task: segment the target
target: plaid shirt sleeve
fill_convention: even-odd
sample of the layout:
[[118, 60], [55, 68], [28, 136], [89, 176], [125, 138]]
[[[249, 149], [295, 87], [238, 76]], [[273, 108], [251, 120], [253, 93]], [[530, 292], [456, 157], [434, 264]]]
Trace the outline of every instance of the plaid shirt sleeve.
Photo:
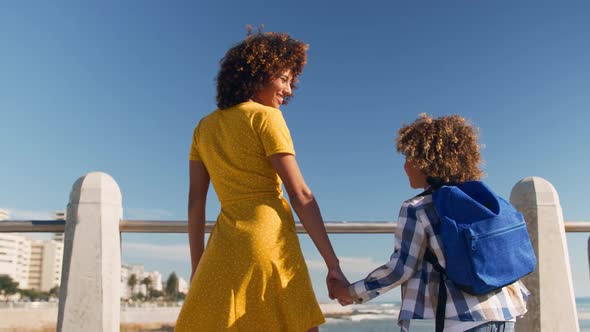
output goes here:
[[395, 233], [395, 241], [394, 252], [387, 263], [374, 270], [365, 279], [357, 281], [349, 286], [349, 291], [353, 299], [357, 303], [363, 303], [372, 299], [387, 291], [400, 285], [410, 278], [420, 266], [426, 246], [427, 237], [423, 223], [418, 220], [416, 212], [416, 208], [405, 201], [400, 210], [398, 221], [398, 226]]

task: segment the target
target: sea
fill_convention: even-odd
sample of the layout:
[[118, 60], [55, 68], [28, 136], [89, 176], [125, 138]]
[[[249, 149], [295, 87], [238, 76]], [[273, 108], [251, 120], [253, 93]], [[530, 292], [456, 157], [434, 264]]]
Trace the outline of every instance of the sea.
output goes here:
[[[394, 303], [379, 303], [359, 305], [355, 305], [352, 314], [344, 316], [326, 317], [326, 323], [320, 327], [320, 332], [388, 332], [399, 331], [399, 327], [397, 324], [397, 317], [401, 303], [392, 302]], [[576, 303], [579, 321], [580, 332], [590, 332], [590, 297], [585, 298], [577, 298]], [[410, 331], [415, 332], [429, 332], [434, 331], [434, 320], [412, 320]]]

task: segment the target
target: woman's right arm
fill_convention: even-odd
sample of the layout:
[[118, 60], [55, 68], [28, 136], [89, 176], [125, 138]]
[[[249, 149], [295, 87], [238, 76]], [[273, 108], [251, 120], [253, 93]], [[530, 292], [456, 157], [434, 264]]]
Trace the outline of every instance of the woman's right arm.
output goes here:
[[322, 256], [328, 269], [328, 275], [327, 279], [330, 292], [330, 297], [334, 298], [331, 289], [329, 279], [336, 279], [341, 280], [348, 284], [348, 282], [341, 270], [337, 256], [336, 256], [326, 231], [318, 204], [310, 189], [306, 184], [304, 180], [294, 156], [290, 154], [282, 153], [269, 156], [273, 167], [283, 182], [292, 206], [304, 227]]
[[191, 277], [191, 281], [204, 250], [205, 218], [206, 199], [210, 181], [210, 177], [204, 165], [201, 161], [191, 161], [189, 163], [189, 184], [188, 207], [188, 229], [192, 268]]

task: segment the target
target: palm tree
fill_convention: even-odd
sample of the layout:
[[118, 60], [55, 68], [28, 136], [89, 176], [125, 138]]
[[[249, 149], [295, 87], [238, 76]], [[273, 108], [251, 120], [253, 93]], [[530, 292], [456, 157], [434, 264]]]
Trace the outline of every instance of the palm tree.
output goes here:
[[49, 294], [50, 296], [59, 297], [60, 290], [60, 286], [56, 286], [58, 285], [55, 286], [49, 290]]
[[19, 290], [18, 287], [19, 283], [15, 281], [10, 277], [6, 275], [0, 275], [0, 295], [3, 295], [2, 296], [15, 294]]
[[174, 271], [169, 276], [166, 283], [166, 287], [165, 289], [166, 293], [172, 300], [176, 300], [177, 299], [178, 291], [178, 278]]
[[131, 274], [127, 282], [127, 284], [130, 288], [130, 297], [132, 297], [134, 292], [135, 286], [136, 286], [138, 282], [137, 278], [135, 274]]
[[147, 277], [146, 277], [141, 281], [141, 285], [142, 284], [146, 286], [146, 298], [148, 298], [149, 300], [150, 294], [150, 287], [152, 283], [152, 282], [151, 278]]

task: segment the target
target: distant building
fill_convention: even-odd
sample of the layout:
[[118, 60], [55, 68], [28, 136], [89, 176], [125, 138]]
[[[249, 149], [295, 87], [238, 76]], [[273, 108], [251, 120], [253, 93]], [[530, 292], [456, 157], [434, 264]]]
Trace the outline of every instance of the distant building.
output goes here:
[[60, 285], [61, 281], [61, 277], [63, 253], [63, 244], [64, 243], [52, 240], [44, 241], [33, 240], [31, 243], [31, 256], [29, 270], [29, 288], [48, 292], [53, 288]]
[[8, 211], [4, 210], [5, 209], [0, 209], [0, 220], [6, 220], [10, 219], [10, 215], [9, 215]]
[[62, 241], [49, 240], [51, 241], [44, 241], [43, 245], [42, 274], [40, 289], [42, 291], [48, 292], [53, 288], [61, 284], [61, 277], [63, 262], [64, 245]]
[[15, 281], [19, 283], [18, 288], [25, 289], [29, 288], [29, 268], [31, 256], [31, 241], [23, 236], [3, 233], [0, 233], [0, 275], [8, 275]]
[[129, 270], [127, 265], [122, 265], [121, 270], [121, 282], [120, 286], [121, 294], [121, 298], [126, 299], [130, 298], [131, 296], [131, 291], [129, 285], [128, 287], [128, 282], [130, 275], [130, 268]]
[[162, 283], [162, 277], [160, 272], [158, 271], [148, 272], [148, 277], [151, 280], [150, 289], [158, 291], [162, 291], [163, 290]]
[[47, 292], [56, 286], [60, 286], [63, 251], [63, 243], [51, 240], [46, 241], [34, 240], [21, 235], [0, 233], [0, 274], [8, 275], [19, 283], [19, 289], [33, 289]]
[[54, 233], [53, 237], [52, 238], [53, 241], [59, 242], [63, 243], [64, 241], [64, 233]]
[[188, 292], [189, 286], [186, 280], [181, 277], [178, 277], [178, 292], [181, 293], [187, 294]]
[[[140, 294], [145, 296], [149, 293], [146, 284], [142, 282], [147, 278], [150, 280], [149, 285], [150, 290], [163, 291], [162, 282], [162, 277], [160, 271], [150, 271], [152, 272], [145, 271], [143, 265], [127, 265], [123, 264], [121, 270], [121, 297], [125, 299], [131, 298], [133, 295]], [[129, 286], [129, 280], [133, 274], [135, 275], [136, 283], [133, 288]]]
[[37, 241], [33, 240], [31, 243], [31, 252], [29, 264], [28, 288], [40, 290], [42, 281], [43, 256], [44, 246], [43, 241]]
[[[123, 264], [121, 268], [121, 296], [124, 298], [129, 298], [136, 294], [140, 293], [140, 282], [144, 273], [144, 269], [143, 265], [127, 265]], [[129, 281], [132, 275], [135, 275], [136, 283], [132, 287], [129, 285]]]
[[[127, 265], [123, 264], [121, 271], [121, 293], [123, 298], [128, 298], [136, 294], [141, 294], [146, 295], [147, 291], [145, 285], [141, 283], [145, 278], [150, 276], [153, 272], [146, 272], [143, 265]], [[129, 280], [134, 274], [136, 282], [133, 287], [129, 286]], [[153, 283], [149, 286], [152, 287]], [[156, 273], [160, 273], [156, 271]]]
[[[62, 211], [57, 211], [55, 212], [54, 213], [54, 219], [59, 220], [66, 220], [66, 212]], [[61, 242], [63, 243], [64, 241], [64, 234], [63, 232], [61, 233], [54, 233], [53, 238], [54, 241]]]

